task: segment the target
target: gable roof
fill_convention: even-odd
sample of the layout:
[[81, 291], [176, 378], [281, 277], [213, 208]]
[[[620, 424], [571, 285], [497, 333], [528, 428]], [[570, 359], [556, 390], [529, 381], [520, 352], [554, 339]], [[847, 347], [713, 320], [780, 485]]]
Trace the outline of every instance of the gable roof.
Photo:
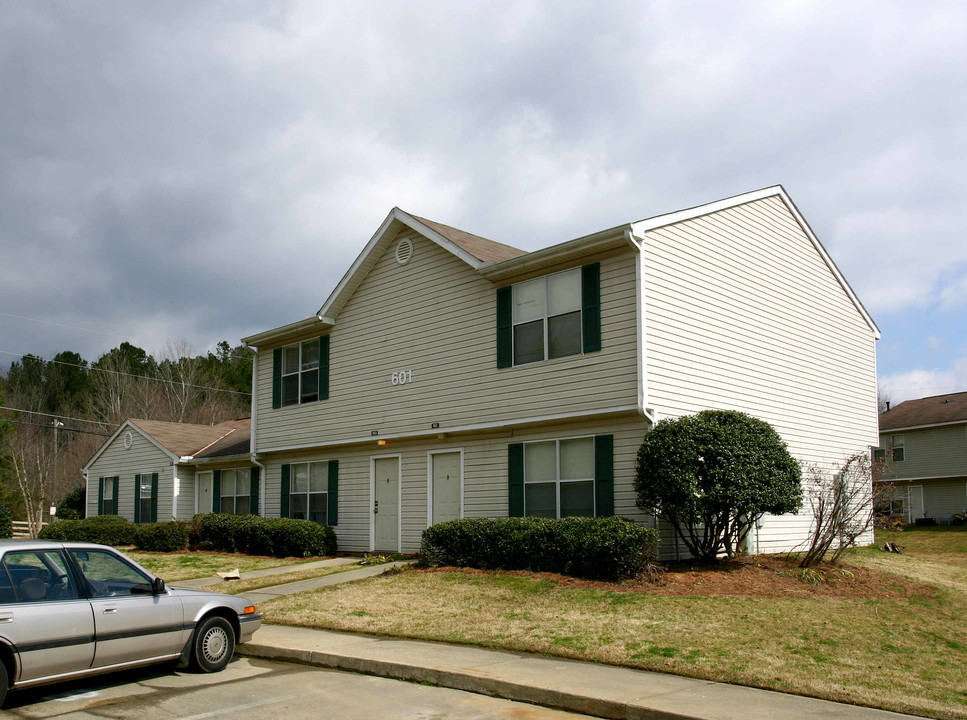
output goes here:
[[394, 207], [316, 314], [321, 319], [336, 318], [348, 299], [359, 286], [394, 238], [406, 227], [414, 230], [454, 255], [474, 269], [479, 269], [484, 264], [525, 254], [524, 251], [432, 221], [421, 218]]
[[905, 401], [879, 415], [879, 425], [880, 431], [963, 422], [967, 422], [967, 392], [960, 392]]
[[639, 237], [644, 237], [648, 231], [693, 219], [769, 197], [776, 197], [780, 199], [807, 237], [857, 310], [873, 332], [876, 339], [881, 337], [879, 329], [862, 303], [786, 192], [782, 185], [775, 185], [691, 208], [656, 216], [632, 223], [632, 232]]
[[127, 429], [136, 431], [176, 462], [185, 457], [203, 459], [244, 454], [248, 454], [249, 450], [251, 421], [249, 418], [224, 422], [214, 425], [207, 425], [136, 419], [131, 418], [125, 421], [98, 450], [86, 464], [83, 469], [88, 469], [114, 442]]

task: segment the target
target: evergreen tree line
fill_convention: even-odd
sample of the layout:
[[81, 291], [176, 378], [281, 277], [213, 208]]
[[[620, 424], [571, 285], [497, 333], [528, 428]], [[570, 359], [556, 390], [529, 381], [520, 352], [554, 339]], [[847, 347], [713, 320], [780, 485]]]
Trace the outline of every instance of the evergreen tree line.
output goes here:
[[233, 347], [223, 340], [213, 352], [195, 356], [186, 343], [168, 343], [157, 357], [125, 341], [91, 363], [72, 350], [59, 352], [50, 360], [27, 354], [0, 375], [0, 408], [0, 431], [0, 504], [10, 507], [16, 519], [25, 519], [38, 528], [50, 505], [57, 505], [67, 494], [84, 484], [81, 469], [119, 424], [130, 418], [210, 425], [250, 415], [252, 355], [244, 346]]

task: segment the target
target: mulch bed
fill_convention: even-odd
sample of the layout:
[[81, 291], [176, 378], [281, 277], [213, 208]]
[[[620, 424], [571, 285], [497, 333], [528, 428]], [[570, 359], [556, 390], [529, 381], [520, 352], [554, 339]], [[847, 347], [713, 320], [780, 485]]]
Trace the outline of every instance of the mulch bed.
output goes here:
[[[733, 596], [770, 598], [795, 597], [842, 597], [872, 599], [898, 599], [913, 596], [935, 597], [936, 588], [912, 582], [900, 577], [842, 563], [835, 566], [824, 565], [803, 573], [792, 560], [774, 554], [733, 559], [712, 564], [685, 562], [668, 563], [664, 569], [641, 578], [615, 583], [578, 579], [554, 573], [522, 571], [496, 571], [500, 574], [546, 580], [565, 586], [616, 592], [676, 596], [728, 597]], [[494, 572], [469, 568], [443, 567], [419, 569], [415, 572], [444, 572], [471, 575], [488, 575]]]

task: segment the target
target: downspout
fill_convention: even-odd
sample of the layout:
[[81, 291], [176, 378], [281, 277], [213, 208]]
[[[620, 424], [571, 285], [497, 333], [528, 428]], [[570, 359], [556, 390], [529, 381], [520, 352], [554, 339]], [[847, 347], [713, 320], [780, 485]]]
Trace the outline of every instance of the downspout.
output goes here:
[[252, 372], [252, 387], [250, 421], [250, 455], [251, 461], [259, 470], [259, 515], [265, 518], [266, 484], [266, 467], [258, 459], [256, 453], [257, 418], [258, 404], [257, 400], [258, 392], [258, 373], [259, 353], [257, 347], [245, 346], [253, 353]]
[[89, 500], [88, 493], [90, 492], [89, 479], [89, 470], [85, 469], [81, 471], [85, 481], [85, 497], [84, 518], [90, 517], [88, 512], [89, 504]]
[[636, 365], [637, 375], [637, 404], [639, 413], [653, 426], [656, 421], [654, 410], [647, 407], [648, 401], [648, 384], [646, 359], [647, 335], [645, 288], [646, 278], [644, 253], [643, 249], [645, 238], [634, 234], [633, 228], [629, 226], [624, 232], [625, 238], [636, 252], [636, 325], [637, 359]]

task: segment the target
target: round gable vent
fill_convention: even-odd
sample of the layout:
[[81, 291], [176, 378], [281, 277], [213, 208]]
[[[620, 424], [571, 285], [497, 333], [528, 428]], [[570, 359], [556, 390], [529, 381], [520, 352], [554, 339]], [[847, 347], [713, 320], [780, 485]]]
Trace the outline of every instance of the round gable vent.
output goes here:
[[413, 253], [413, 245], [411, 239], [404, 239], [399, 241], [396, 248], [396, 260], [399, 265], [405, 265], [411, 260]]

